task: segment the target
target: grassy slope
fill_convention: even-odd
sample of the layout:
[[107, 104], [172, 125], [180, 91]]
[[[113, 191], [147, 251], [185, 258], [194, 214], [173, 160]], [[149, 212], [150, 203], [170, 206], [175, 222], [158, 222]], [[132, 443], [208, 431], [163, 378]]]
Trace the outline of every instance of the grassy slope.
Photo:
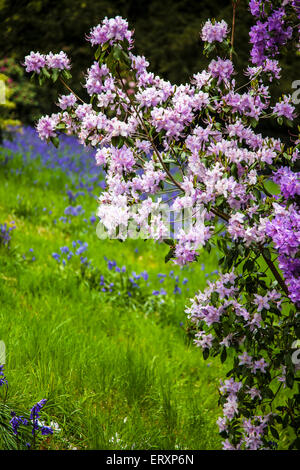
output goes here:
[[[16, 158], [0, 170], [0, 222], [16, 221], [10, 252], [2, 248], [0, 255], [0, 338], [5, 341], [7, 349], [6, 373], [9, 383], [9, 402], [27, 411], [40, 398], [48, 398], [44, 416], [57, 421], [62, 429], [48, 444], [53, 448], [66, 448], [70, 445], [80, 448], [195, 449], [212, 449], [221, 448], [215, 421], [220, 412], [217, 406], [219, 378], [226, 374], [218, 362], [203, 362], [201, 351], [189, 343], [180, 323], [185, 321], [184, 304], [206, 281], [205, 275], [210, 273], [217, 267], [214, 255], [203, 254], [204, 269], [199, 262], [182, 273], [169, 263], [165, 265], [163, 259], [168, 247], [148, 242], [130, 240], [122, 244], [117, 241], [100, 241], [95, 235], [95, 227], [82, 221], [95, 211], [96, 201], [87, 195], [78, 197], [76, 203], [85, 207], [84, 217], [74, 217], [71, 224], [53, 223], [54, 219], [58, 220], [68, 203], [64, 186], [71, 183], [61, 171], [40, 170], [37, 163], [27, 165], [19, 176], [10, 170], [22, 166], [20, 159]], [[106, 274], [107, 270], [104, 255], [137, 272], [148, 269], [152, 288], [164, 287], [171, 293], [175, 282], [169, 277], [162, 286], [158, 284], [157, 275], [174, 269], [176, 274], [189, 279], [181, 295], [164, 297], [164, 305], [157, 304], [146, 314], [142, 303], [132, 304], [123, 297], [119, 302], [91, 288], [76, 275], [78, 268], [72, 265], [64, 271], [50, 255], [77, 239], [88, 242], [88, 258]], [[37, 260], [30, 261], [33, 254]]]

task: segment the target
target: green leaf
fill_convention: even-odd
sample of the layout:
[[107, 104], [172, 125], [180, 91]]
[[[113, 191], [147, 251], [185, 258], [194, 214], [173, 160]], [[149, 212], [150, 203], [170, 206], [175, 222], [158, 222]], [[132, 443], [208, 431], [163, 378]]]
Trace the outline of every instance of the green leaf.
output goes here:
[[227, 357], [227, 350], [225, 346], [224, 345], [221, 353], [221, 362], [224, 363], [226, 361]]
[[270, 426], [270, 430], [272, 435], [275, 439], [279, 440], [279, 435], [277, 431], [274, 427]]
[[48, 68], [43, 67], [42, 70], [43, 75], [47, 78], [50, 78], [50, 74], [47, 69]]
[[57, 137], [51, 137], [50, 139], [54, 146], [57, 148], [59, 147], [59, 138]]
[[42, 86], [45, 81], [45, 76], [44, 76], [41, 74], [38, 75], [39, 85]]
[[68, 80], [71, 78], [72, 78], [72, 76], [70, 72], [68, 70], [64, 69], [62, 72], [63, 77]]
[[52, 78], [53, 82], [56, 82], [59, 76], [59, 71], [58, 69], [54, 69], [52, 74]]
[[165, 257], [165, 263], [166, 263], [171, 259], [174, 257], [175, 251], [175, 247], [172, 247], [169, 251], [167, 255]]
[[205, 361], [209, 356], [209, 349], [207, 348], [206, 347], [203, 351], [203, 357]]
[[99, 45], [95, 53], [95, 59], [98, 60], [102, 52], [102, 49], [100, 45]]

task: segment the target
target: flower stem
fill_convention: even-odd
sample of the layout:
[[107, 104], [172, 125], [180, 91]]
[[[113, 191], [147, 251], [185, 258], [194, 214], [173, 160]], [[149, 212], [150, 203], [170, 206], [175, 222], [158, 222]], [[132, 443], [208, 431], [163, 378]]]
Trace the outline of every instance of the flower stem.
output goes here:
[[238, 5], [240, 0], [232, 0], [233, 9], [232, 24], [231, 41], [230, 59], [232, 62], [233, 51], [234, 41], [235, 29], [236, 11]]

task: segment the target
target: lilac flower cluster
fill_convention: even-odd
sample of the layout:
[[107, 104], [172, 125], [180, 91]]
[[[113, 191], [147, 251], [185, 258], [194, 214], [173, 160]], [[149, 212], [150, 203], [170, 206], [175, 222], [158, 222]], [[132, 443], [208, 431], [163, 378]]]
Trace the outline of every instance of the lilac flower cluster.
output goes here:
[[278, 117], [282, 116], [288, 118], [286, 119], [292, 120], [296, 117], [295, 110], [294, 106], [291, 103], [291, 96], [283, 96], [281, 100], [273, 107], [273, 111]]
[[58, 106], [63, 110], [65, 110], [74, 106], [77, 100], [77, 99], [74, 94], [70, 93], [72, 94], [66, 95], [62, 95], [59, 99]]
[[[279, 266], [283, 273], [288, 287], [290, 297], [293, 302], [300, 305], [300, 262], [299, 258], [300, 234], [300, 215], [295, 203], [286, 208], [274, 202], [275, 210], [275, 216], [272, 220], [267, 222], [266, 227], [266, 234], [272, 238], [275, 247], [280, 255], [278, 259]], [[275, 176], [275, 180], [279, 182], [280, 186], [283, 184], [285, 196], [289, 197], [295, 194], [293, 187], [285, 188], [284, 184], [287, 182], [287, 178], [293, 181], [293, 176], [289, 170], [279, 169]], [[298, 182], [298, 191], [299, 189], [299, 180]]]
[[70, 61], [65, 52], [61, 51], [60, 53], [54, 54], [51, 52], [46, 55], [40, 54], [39, 52], [35, 52], [31, 51], [31, 53], [25, 57], [24, 64], [27, 72], [34, 72], [39, 74], [44, 67], [45, 67], [51, 70], [52, 69], [67, 70], [71, 68]]
[[[249, 3], [250, 10], [252, 15], [257, 18], [257, 23], [250, 29], [250, 41], [252, 45], [251, 56], [253, 64], [263, 65], [267, 59], [278, 55], [282, 46], [286, 45], [293, 35], [293, 27], [289, 22], [288, 18], [292, 12], [299, 17], [299, 3], [294, 1], [275, 2], [258, 0], [251, 0]], [[276, 2], [279, 7], [276, 8]]]
[[90, 34], [87, 38], [93, 46], [96, 45], [102, 45], [108, 42], [112, 46], [115, 42], [127, 40], [130, 46], [132, 44], [132, 32], [128, 30], [128, 22], [119, 16], [118, 17], [107, 19], [109, 18], [105, 17], [101, 24], [98, 25], [91, 30]]
[[300, 172], [296, 172], [292, 171], [289, 167], [280, 167], [273, 175], [273, 181], [280, 186], [281, 193], [285, 199], [294, 198], [296, 195], [300, 196]]
[[220, 22], [216, 22], [212, 23], [209, 19], [205, 24], [202, 29], [201, 36], [202, 40], [206, 42], [211, 43], [215, 41], [218, 42], [222, 42], [226, 37], [228, 33], [228, 27], [227, 23], [223, 20]]
[[[246, 449], [253, 450], [261, 449], [263, 445], [262, 437], [265, 433], [267, 423], [270, 418], [271, 414], [262, 417], [257, 415], [253, 418], [243, 420], [242, 433], [242, 437], [238, 445], [235, 447], [227, 440], [223, 442], [223, 450], [236, 450], [241, 449], [244, 444]], [[227, 398], [223, 406], [223, 410], [224, 416], [219, 418], [217, 422], [220, 432], [226, 431], [229, 424], [238, 413], [238, 394], [243, 386], [242, 382], [237, 382], [232, 379], [225, 380], [225, 383], [221, 383], [220, 391], [222, 395]], [[250, 389], [248, 393], [255, 396], [257, 395], [257, 389]]]

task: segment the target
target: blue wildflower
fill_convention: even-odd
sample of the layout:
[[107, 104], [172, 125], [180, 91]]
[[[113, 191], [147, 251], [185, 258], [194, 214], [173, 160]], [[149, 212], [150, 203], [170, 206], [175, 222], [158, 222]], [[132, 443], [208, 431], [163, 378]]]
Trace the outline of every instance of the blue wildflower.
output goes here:
[[112, 268], [116, 266], [116, 262], [113, 260], [108, 260], [107, 265], [108, 265], [108, 269], [111, 270], [112, 270]]
[[52, 253], [52, 257], [57, 261], [60, 262], [60, 254], [56, 253]]
[[173, 292], [175, 294], [178, 292], [180, 295], [181, 293], [182, 292], [180, 287], [176, 284]]
[[8, 383], [3, 371], [4, 371], [4, 365], [0, 365], [0, 386], [2, 386], [6, 384], [8, 384]]

